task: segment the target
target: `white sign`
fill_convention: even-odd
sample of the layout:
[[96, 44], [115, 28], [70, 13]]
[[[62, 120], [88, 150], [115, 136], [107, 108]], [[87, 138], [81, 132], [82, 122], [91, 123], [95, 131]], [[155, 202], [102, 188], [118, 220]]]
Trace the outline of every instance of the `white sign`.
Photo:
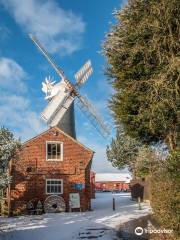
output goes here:
[[70, 204], [71, 208], [80, 208], [80, 197], [79, 193], [70, 193], [69, 196]]

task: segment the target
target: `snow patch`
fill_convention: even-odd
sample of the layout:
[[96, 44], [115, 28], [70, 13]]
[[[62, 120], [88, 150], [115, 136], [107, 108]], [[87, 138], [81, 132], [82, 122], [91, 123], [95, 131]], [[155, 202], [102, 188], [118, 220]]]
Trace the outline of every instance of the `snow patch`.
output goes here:
[[[116, 194], [108, 193], [97, 193], [96, 198], [92, 202], [92, 207], [93, 211], [88, 212], [76, 213], [75, 212], [69, 213], [45, 214], [41, 216], [23, 216], [16, 218], [0, 218], [0, 240], [30, 240], [34, 239], [39, 240], [69, 240], [71, 239], [76, 240], [99, 239], [104, 240], [117, 239], [116, 232], [120, 224], [124, 223], [130, 220], [149, 214], [151, 210], [148, 204], [142, 203], [142, 210], [138, 210], [138, 203], [131, 200], [130, 193], [120, 193]], [[116, 205], [116, 209], [114, 212], [112, 209], [112, 199], [115, 198]]]

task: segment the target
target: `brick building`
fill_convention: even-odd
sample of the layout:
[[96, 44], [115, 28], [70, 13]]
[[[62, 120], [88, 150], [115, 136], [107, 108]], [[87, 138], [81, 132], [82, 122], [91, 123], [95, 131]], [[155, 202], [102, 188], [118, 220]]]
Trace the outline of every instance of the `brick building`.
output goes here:
[[79, 198], [79, 210], [85, 211], [90, 209], [91, 205], [91, 195], [90, 174], [91, 164], [93, 156], [93, 151], [84, 146], [76, 140], [65, 133], [56, 127], [53, 127], [48, 130], [24, 143], [21, 151], [19, 154], [19, 159], [13, 162], [12, 161], [10, 172], [13, 178], [12, 183], [8, 192], [9, 208], [11, 212], [16, 211], [24, 212], [27, 208], [27, 203], [35, 199], [43, 203], [48, 196], [54, 195], [61, 196], [65, 203], [65, 210], [70, 211], [70, 194], [78, 194]]
[[95, 181], [95, 185], [96, 191], [118, 191], [129, 190], [129, 185], [131, 177], [130, 174], [122, 173], [96, 173]]

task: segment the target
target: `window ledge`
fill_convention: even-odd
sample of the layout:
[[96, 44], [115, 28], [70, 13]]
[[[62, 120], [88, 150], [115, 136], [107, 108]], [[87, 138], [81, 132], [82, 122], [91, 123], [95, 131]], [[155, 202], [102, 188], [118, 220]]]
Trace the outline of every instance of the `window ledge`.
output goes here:
[[46, 161], [55, 161], [62, 162], [64, 160], [62, 159], [46, 159]]

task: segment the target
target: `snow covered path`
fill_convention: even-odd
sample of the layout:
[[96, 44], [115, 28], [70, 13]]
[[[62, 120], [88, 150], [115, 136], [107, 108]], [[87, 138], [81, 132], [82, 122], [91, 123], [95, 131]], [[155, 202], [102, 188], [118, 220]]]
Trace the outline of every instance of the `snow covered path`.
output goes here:
[[[89, 239], [114, 240], [118, 239], [116, 236], [116, 230], [120, 224], [139, 217], [149, 214], [151, 210], [150, 209], [147, 204], [142, 204], [142, 210], [138, 210], [138, 204], [130, 200], [130, 193], [120, 193], [116, 194], [108, 193], [96, 193], [96, 199], [92, 203], [93, 211], [90, 212], [76, 213], [45, 214], [40, 216], [23, 216], [16, 218], [0, 218], [0, 240], [72, 240], [85, 240]], [[116, 201], [116, 209], [114, 212], [112, 209], [112, 198], [114, 197]]]

